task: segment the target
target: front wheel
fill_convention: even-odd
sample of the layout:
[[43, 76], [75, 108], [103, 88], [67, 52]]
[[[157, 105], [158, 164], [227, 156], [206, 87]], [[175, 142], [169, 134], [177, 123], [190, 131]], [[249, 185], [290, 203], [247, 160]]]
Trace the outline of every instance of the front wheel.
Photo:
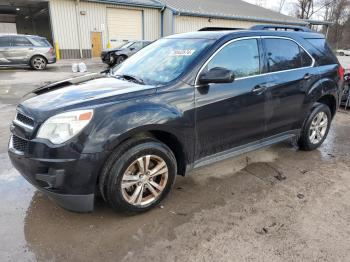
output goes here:
[[118, 64], [118, 65], [122, 63], [126, 60], [126, 57], [123, 55], [119, 55], [121, 56], [118, 56], [116, 60], [116, 64]]
[[313, 110], [307, 119], [301, 132], [301, 135], [298, 142], [300, 149], [307, 151], [313, 150], [319, 147], [323, 143], [327, 136], [330, 128], [331, 123], [331, 119], [332, 119], [330, 110], [328, 106], [323, 104], [318, 104]]
[[108, 202], [113, 209], [130, 212], [144, 212], [154, 207], [168, 195], [174, 183], [177, 170], [176, 160], [172, 152], [167, 146], [156, 140], [144, 142], [131, 147], [120, 157], [116, 159], [105, 181], [105, 195]]

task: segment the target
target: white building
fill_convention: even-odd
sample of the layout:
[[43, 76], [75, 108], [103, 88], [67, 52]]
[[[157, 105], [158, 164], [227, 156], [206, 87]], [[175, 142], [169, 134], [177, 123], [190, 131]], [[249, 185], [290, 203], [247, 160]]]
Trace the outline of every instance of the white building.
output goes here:
[[115, 46], [124, 41], [133, 40], [154, 40], [170, 34], [194, 31], [204, 27], [248, 28], [257, 24], [270, 24], [307, 25], [307, 22], [238, 0], [115, 0], [0, 0], [0, 33], [10, 32], [43, 35], [59, 47], [62, 58], [86, 58], [99, 56], [102, 49], [111, 46]]

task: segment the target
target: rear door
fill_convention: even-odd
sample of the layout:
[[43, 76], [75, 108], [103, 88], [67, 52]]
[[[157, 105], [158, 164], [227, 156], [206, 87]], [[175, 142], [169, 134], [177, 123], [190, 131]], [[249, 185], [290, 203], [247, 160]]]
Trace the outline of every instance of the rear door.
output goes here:
[[272, 137], [276, 135], [289, 132], [300, 127], [303, 117], [306, 105], [305, 99], [308, 88], [313, 83], [319, 78], [319, 71], [314, 65], [314, 60], [305, 49], [292, 39], [277, 37], [263, 37], [263, 44], [265, 52], [265, 57], [268, 71], [267, 75], [269, 79], [269, 87], [266, 92], [267, 105], [266, 112], [266, 123], [267, 129], [265, 137]]
[[10, 59], [9, 58], [10, 55], [11, 41], [12, 38], [9, 36], [0, 36], [0, 65], [4, 66], [5, 65], [10, 65], [11, 63]]
[[13, 64], [25, 64], [29, 63], [29, 59], [31, 58], [34, 53], [34, 46], [33, 44], [27, 37], [23, 36], [13, 36], [12, 45], [12, 47], [10, 53], [10, 57]]

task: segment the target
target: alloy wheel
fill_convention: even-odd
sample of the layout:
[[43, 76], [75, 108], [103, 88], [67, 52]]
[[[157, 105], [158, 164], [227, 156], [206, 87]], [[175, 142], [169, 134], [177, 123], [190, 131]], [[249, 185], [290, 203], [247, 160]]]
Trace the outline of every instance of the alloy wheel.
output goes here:
[[309, 131], [309, 138], [311, 143], [313, 144], [317, 144], [321, 142], [325, 135], [327, 131], [328, 125], [328, 115], [323, 112], [319, 112], [314, 118], [311, 123]]
[[149, 205], [156, 201], [160, 196], [166, 187], [168, 179], [168, 168], [166, 163], [161, 157], [154, 155], [147, 155], [140, 157], [131, 164], [126, 170], [123, 175], [121, 185], [122, 194], [124, 199], [130, 204], [136, 206], [144, 206]]
[[42, 70], [44, 69], [46, 65], [46, 61], [42, 58], [40, 57], [38, 57], [34, 59], [33, 62], [33, 67], [38, 70]]

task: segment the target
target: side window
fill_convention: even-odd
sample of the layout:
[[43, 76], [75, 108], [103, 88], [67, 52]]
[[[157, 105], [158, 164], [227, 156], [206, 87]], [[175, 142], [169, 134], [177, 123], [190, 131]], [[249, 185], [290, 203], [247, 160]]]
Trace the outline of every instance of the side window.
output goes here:
[[269, 72], [275, 72], [293, 69], [309, 66], [313, 63], [311, 57], [296, 43], [290, 40], [284, 39], [264, 39], [264, 41], [268, 62], [268, 66]]
[[312, 65], [313, 61], [312, 59], [303, 48], [299, 47], [301, 55], [302, 63], [302, 67], [308, 67]]
[[13, 40], [13, 45], [17, 47], [24, 46], [32, 46], [32, 43], [25, 37], [14, 37]]
[[233, 71], [235, 75], [235, 78], [239, 78], [256, 75], [260, 73], [260, 63], [258, 43], [257, 39], [250, 39], [246, 40], [239, 40], [228, 45], [218, 52], [208, 64], [207, 66], [207, 70], [217, 67], [225, 68]]
[[10, 39], [11, 41], [11, 37], [7, 36], [2, 36], [4, 37], [0, 37], [0, 47], [9, 47], [11, 42]]
[[338, 61], [332, 50], [324, 38], [317, 38], [313, 39], [305, 39], [319, 52], [314, 52], [313, 55], [316, 59], [319, 65], [337, 64], [339, 62]]

